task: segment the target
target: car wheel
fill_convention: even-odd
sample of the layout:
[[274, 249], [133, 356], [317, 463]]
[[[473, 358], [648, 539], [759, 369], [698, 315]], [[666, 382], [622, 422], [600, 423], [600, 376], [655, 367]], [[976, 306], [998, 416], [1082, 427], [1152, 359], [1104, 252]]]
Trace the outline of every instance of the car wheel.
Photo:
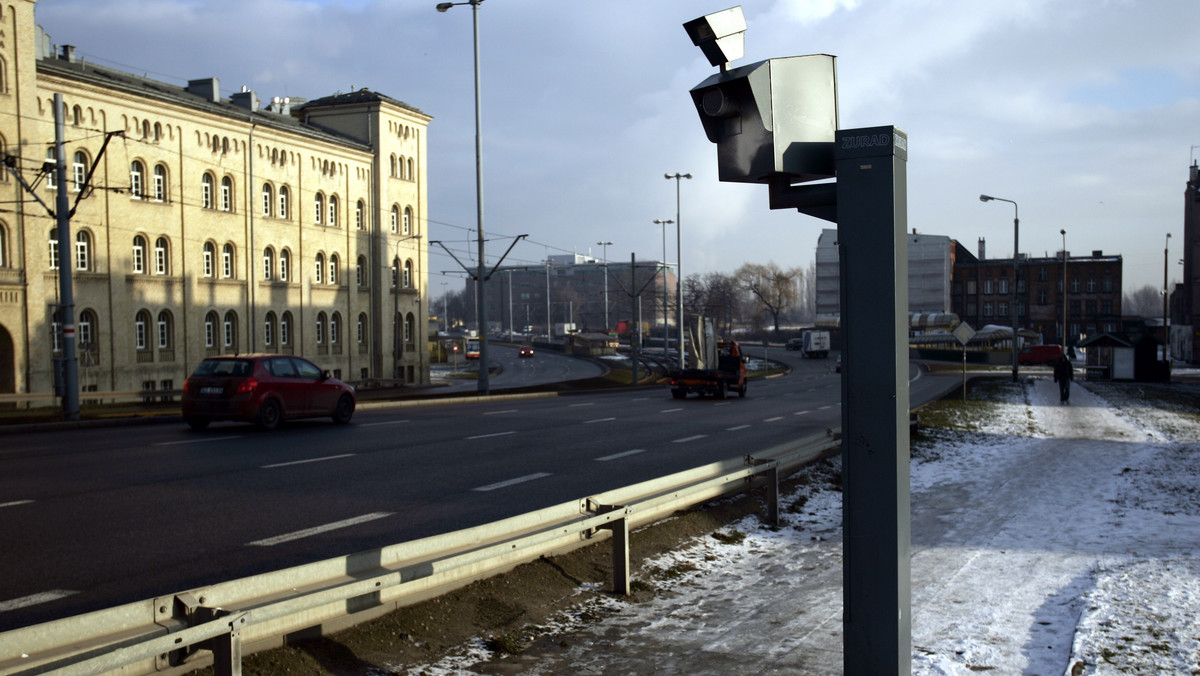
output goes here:
[[208, 427], [210, 420], [202, 418], [187, 417], [185, 420], [188, 426], [195, 430], [203, 430]]
[[747, 387], [748, 386], [744, 385], [739, 389], [738, 393], [740, 398], [744, 398], [746, 395]]
[[257, 420], [258, 426], [264, 429], [269, 430], [277, 428], [281, 421], [281, 410], [277, 401], [273, 399], [269, 399], [264, 402], [260, 408]]
[[672, 389], [672, 395], [674, 399], [684, 399], [686, 396], [686, 391], [679, 389]]
[[348, 424], [352, 418], [355, 408], [355, 401], [350, 395], [345, 394], [340, 397], [331, 417], [336, 424]]
[[718, 385], [716, 390], [714, 393], [715, 398], [720, 399], [725, 399], [727, 394], [727, 388], [726, 383], [722, 381]]

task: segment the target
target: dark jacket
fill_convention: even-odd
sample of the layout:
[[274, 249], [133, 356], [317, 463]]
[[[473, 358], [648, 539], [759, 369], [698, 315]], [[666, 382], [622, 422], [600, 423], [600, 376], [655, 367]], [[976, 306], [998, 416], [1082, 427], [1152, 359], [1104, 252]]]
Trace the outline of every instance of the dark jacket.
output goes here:
[[1066, 359], [1061, 359], [1054, 364], [1054, 382], [1069, 382], [1073, 380], [1073, 368], [1070, 362]]

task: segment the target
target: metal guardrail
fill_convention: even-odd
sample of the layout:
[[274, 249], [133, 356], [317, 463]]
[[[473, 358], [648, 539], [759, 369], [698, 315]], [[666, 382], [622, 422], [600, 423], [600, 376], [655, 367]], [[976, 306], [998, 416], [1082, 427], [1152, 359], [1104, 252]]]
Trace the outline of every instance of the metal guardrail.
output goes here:
[[212, 664], [218, 675], [240, 674], [242, 653], [281, 645], [288, 635], [332, 632], [376, 617], [548, 555], [566, 552], [606, 537], [613, 538], [614, 592], [629, 593], [629, 531], [697, 504], [759, 486], [768, 487], [768, 519], [778, 522], [778, 479], [840, 447], [840, 431], [834, 430], [767, 449], [753, 456], [730, 459], [471, 528], [196, 589], [0, 633], [0, 676], [120, 674], [126, 675], [183, 673]]

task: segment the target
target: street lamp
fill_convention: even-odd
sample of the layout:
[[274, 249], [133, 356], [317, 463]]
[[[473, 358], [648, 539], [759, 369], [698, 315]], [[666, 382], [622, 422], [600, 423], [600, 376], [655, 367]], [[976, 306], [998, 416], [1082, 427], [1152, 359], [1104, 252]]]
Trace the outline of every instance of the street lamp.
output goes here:
[[1164, 272], [1163, 295], [1163, 329], [1164, 333], [1163, 352], [1163, 357], [1164, 361], [1169, 361], [1169, 353], [1168, 349], [1169, 341], [1169, 329], [1168, 325], [1169, 313], [1168, 309], [1169, 305], [1168, 276], [1168, 261], [1169, 241], [1171, 237], [1171, 233], [1167, 233], [1165, 238], [1164, 255]]
[[666, 225], [676, 223], [671, 219], [655, 219], [654, 223], [662, 225], [663, 249], [663, 258], [662, 262], [663, 270], [663, 291], [662, 295], [663, 315], [663, 354], [665, 358], [669, 353], [669, 347], [668, 332], [669, 328], [668, 313], [669, 312], [668, 303], [669, 298], [667, 276], [669, 269], [667, 262], [666, 231]]
[[1061, 335], [1064, 354], [1066, 354], [1068, 344], [1067, 341], [1067, 261], [1068, 255], [1065, 240], [1065, 228], [1059, 231], [1063, 240], [1062, 253], [1063, 261], [1062, 284], [1061, 296], [1063, 308], [1062, 311], [1062, 331]]
[[682, 371], [686, 366], [684, 355], [684, 335], [682, 291], [681, 241], [680, 228], [680, 179], [692, 179], [691, 173], [682, 174], [678, 173], [673, 174], [665, 173], [665, 179], [675, 179], [677, 184], [677, 211], [675, 221], [677, 228], [677, 279], [676, 290], [679, 367]]
[[603, 247], [604, 290], [604, 323], [605, 331], [607, 334], [609, 327], [609, 317], [608, 312], [609, 308], [608, 289], [607, 262], [607, 247], [614, 244], [610, 241], [603, 241], [596, 244]]
[[487, 319], [485, 296], [485, 243], [483, 223], [483, 188], [482, 165], [481, 120], [481, 105], [478, 10], [480, 4], [485, 0], [469, 0], [465, 2], [443, 2], [436, 5], [437, 12], [445, 12], [454, 6], [471, 5], [473, 21], [474, 57], [475, 127], [477, 230], [478, 267], [475, 281], [477, 286], [476, 301], [477, 323], [479, 327], [480, 367], [478, 373], [478, 393], [485, 396], [489, 394]]
[[1016, 202], [1008, 199], [984, 195], [980, 195], [979, 199], [983, 202], [994, 201], [1001, 201], [1013, 204], [1014, 208], [1014, 248], [1013, 265], [1014, 277], [1013, 281], [1012, 324], [1012, 376], [1013, 382], [1018, 382], [1018, 365], [1019, 337], [1018, 333], [1019, 325], [1017, 301], [1018, 297], [1017, 289], [1019, 272], [1019, 227], [1018, 206]]

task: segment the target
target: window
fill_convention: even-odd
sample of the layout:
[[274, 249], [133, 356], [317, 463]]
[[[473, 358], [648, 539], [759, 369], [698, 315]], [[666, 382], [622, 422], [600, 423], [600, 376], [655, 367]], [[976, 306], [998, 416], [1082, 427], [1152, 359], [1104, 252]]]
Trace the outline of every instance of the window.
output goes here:
[[409, 158], [407, 161], [407, 174], [406, 178], [411, 181], [415, 179], [415, 164], [413, 159]]
[[216, 328], [218, 321], [217, 313], [211, 311], [205, 315], [205, 323], [204, 327], [205, 333], [205, 344], [206, 348], [214, 348], [216, 345]]
[[229, 311], [224, 315], [223, 326], [223, 346], [226, 348], [235, 348], [236, 343], [237, 320], [236, 315], [233, 311]]
[[340, 313], [335, 312], [330, 316], [329, 327], [329, 344], [335, 346], [340, 344], [341, 326], [341, 322]]
[[1081, 285], [1079, 279], [1072, 279], [1070, 283], [1071, 289], [1071, 293], [1079, 293], [1081, 289]]
[[287, 282], [289, 273], [290, 263], [290, 251], [286, 249], [281, 249], [279, 257], [279, 279], [283, 282]]
[[315, 224], [320, 225], [322, 221], [322, 216], [324, 209], [324, 198], [323, 194], [318, 192], [314, 199], [314, 220]]
[[267, 247], [264, 251], [263, 256], [263, 279], [268, 281], [271, 280], [274, 267], [274, 252], [271, 247]]
[[325, 259], [323, 253], [318, 253], [315, 260], [315, 283], [323, 283], [323, 279]]
[[998, 305], [998, 316], [1003, 317], [1009, 317], [1009, 304], [1006, 302], [999, 302]]
[[338, 198], [334, 195], [330, 195], [328, 199], [327, 225], [331, 227], [337, 227], [337, 218]]
[[390, 218], [390, 229], [392, 233], [398, 232], [400, 214], [399, 216], [399, 208], [397, 205], [393, 205], [391, 209]]
[[1094, 293], [1097, 288], [1097, 283], [1095, 278], [1089, 278], [1086, 283], [1086, 291], [1089, 293]]
[[361, 313], [358, 317], [356, 331], [356, 337], [357, 343], [361, 346], [365, 346], [367, 334], [367, 317], [365, 313]]
[[274, 193], [270, 183], [264, 183], [262, 189], [262, 214], [265, 218], [271, 216], [271, 210], [274, 199]]
[[316, 344], [320, 346], [324, 344], [324, 328], [326, 320], [326, 316], [324, 312], [319, 312], [316, 319]]
[[153, 178], [153, 199], [157, 202], [165, 202], [167, 199], [167, 183], [166, 166], [159, 164], [154, 167]]
[[[57, 190], [57, 173], [56, 168], [47, 173], [46, 185], [48, 190]], [[57, 163], [57, 156], [54, 146], [47, 149], [45, 162], [56, 167]]]
[[398, 177], [398, 164], [397, 157], [393, 154], [390, 159], [390, 177]]
[[1043, 282], [1047, 281], [1048, 277], [1047, 269], [1044, 267], [1039, 267], [1038, 269], [1037, 278], [1039, 282]]
[[993, 303], [989, 302], [985, 302], [983, 305], [983, 317], [992, 317], [994, 312], [993, 307]]
[[172, 317], [168, 311], [164, 310], [159, 313], [157, 320], [157, 345], [159, 349], [169, 349], [172, 344]]
[[232, 212], [233, 196], [233, 186], [232, 179], [228, 177], [223, 177], [221, 183], [220, 206], [221, 211]]
[[1039, 289], [1037, 293], [1037, 301], [1039, 305], [1044, 305], [1047, 303], [1048, 297], [1047, 291], [1044, 289]]
[[999, 282], [999, 288], [998, 292], [1003, 295], [1004, 294], [1008, 294], [1009, 290], [1009, 285], [1007, 279], [1000, 279]]
[[52, 318], [51, 325], [51, 344], [53, 352], [58, 353], [62, 351], [62, 316], [61, 310], [55, 312]]
[[130, 194], [133, 199], [141, 199], [144, 194], [144, 177], [145, 173], [144, 166], [140, 161], [133, 161], [130, 167]]
[[287, 219], [289, 214], [290, 192], [287, 186], [281, 186], [279, 190], [278, 208], [277, 215], [280, 219]]
[[406, 344], [411, 344], [413, 341], [415, 333], [415, 318], [412, 313], [408, 313], [405, 318], [404, 325], [404, 340]]
[[151, 319], [149, 312], [145, 310], [140, 310], [135, 317], [134, 335], [135, 349], [140, 350], [144, 350], [148, 349], [148, 329]]
[[407, 235], [411, 234], [413, 217], [413, 212], [411, 207], [405, 207], [403, 215], [403, 233], [401, 234]]
[[276, 321], [276, 317], [274, 312], [268, 312], [265, 317], [263, 330], [264, 340], [264, 345], [269, 346], [273, 345]]
[[91, 350], [95, 339], [95, 327], [98, 322], [95, 313], [88, 309], [81, 311], [77, 327], [79, 346], [81, 350]]
[[413, 288], [413, 261], [410, 259], [405, 261], [404, 270], [404, 288]]
[[169, 262], [168, 254], [169, 250], [168, 241], [165, 237], [160, 237], [156, 239], [155, 248], [155, 274], [160, 275], [165, 275], [169, 273]]
[[2, 225], [0, 225], [0, 268], [9, 267], [9, 261], [7, 251], [7, 229]]
[[993, 281], [989, 279], [990, 280], [984, 280], [983, 287], [983, 294], [989, 295], [994, 293]]
[[335, 253], [330, 255], [328, 271], [329, 272], [328, 279], [329, 284], [339, 284], [339, 256]]
[[974, 280], [967, 280], [967, 295], [975, 295], [977, 292], [977, 282]]
[[234, 246], [230, 243], [225, 243], [222, 249], [222, 257], [221, 261], [222, 267], [222, 277], [228, 279], [234, 277]]
[[206, 173], [202, 175], [201, 188], [201, 206], [205, 209], [213, 209], [214, 185], [214, 181], [211, 174]]
[[1105, 277], [1102, 281], [1102, 290], [1105, 292], [1111, 292], [1113, 289], [1113, 281], [1111, 277]]
[[279, 340], [281, 346], [291, 346], [292, 344], [291, 328], [292, 322], [292, 317], [290, 312], [284, 312], [281, 317], [280, 322], [280, 331]]
[[211, 242], [205, 242], [203, 249], [203, 276], [211, 279], [214, 275], [215, 253], [215, 245]]
[[366, 266], [365, 257], [360, 255], [357, 260], [356, 265], [356, 285], [362, 288], [365, 284], [365, 268]]
[[364, 216], [365, 206], [363, 201], [359, 200], [356, 204], [355, 213], [355, 226], [357, 230], [364, 230]]
[[91, 241], [90, 234], [86, 231], [81, 231], [76, 234], [75, 249], [75, 269], [82, 271], [89, 270], [90, 259]]
[[81, 151], [76, 151], [73, 156], [73, 163], [72, 168], [74, 188], [72, 189], [76, 192], [80, 192], [83, 188], [85, 181], [87, 172], [88, 160], [87, 155]]

